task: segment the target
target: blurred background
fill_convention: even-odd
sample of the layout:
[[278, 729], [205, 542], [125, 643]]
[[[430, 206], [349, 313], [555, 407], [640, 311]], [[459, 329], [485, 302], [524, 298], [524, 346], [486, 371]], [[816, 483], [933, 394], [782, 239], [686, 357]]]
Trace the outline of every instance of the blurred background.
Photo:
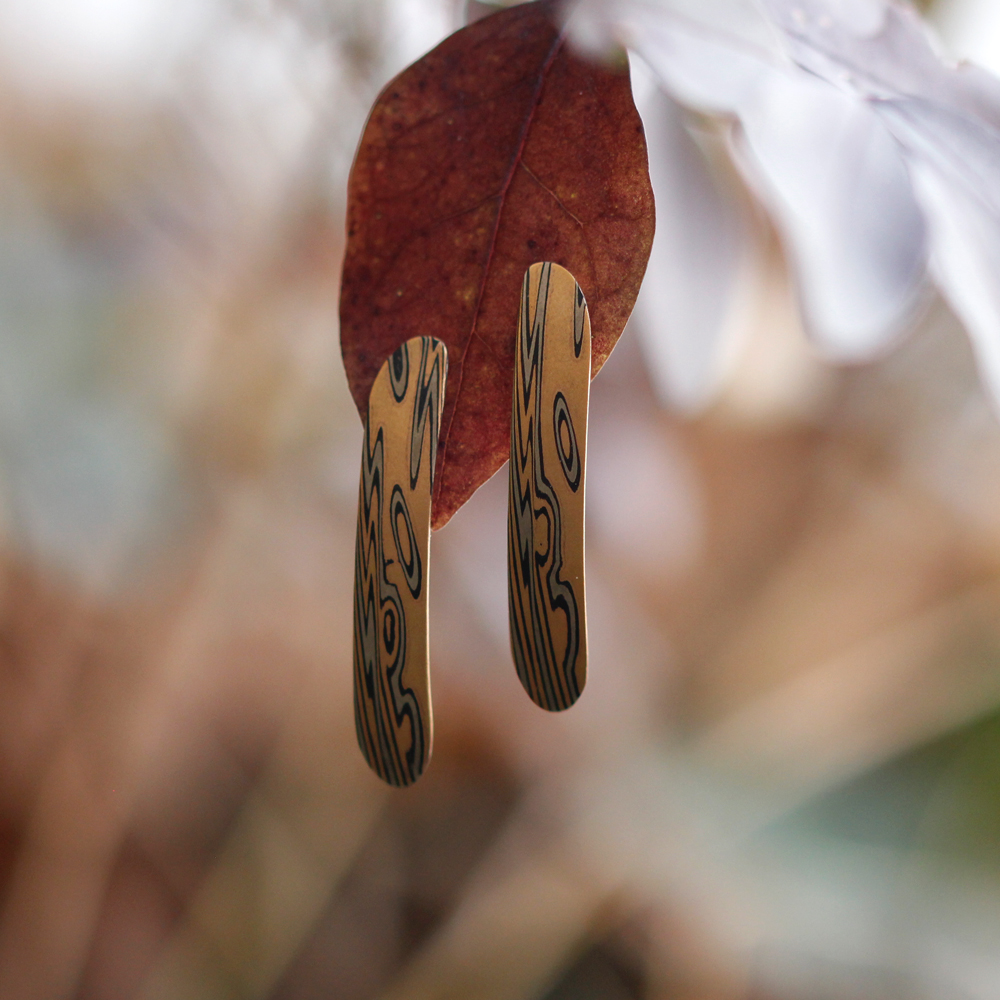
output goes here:
[[[350, 691], [353, 548], [361, 429], [341, 368], [336, 318], [347, 172], [368, 109], [385, 81], [465, 21], [465, 3], [450, 0], [2, 0], [0, 29], [0, 997], [11, 1000], [446, 1000], [915, 1000], [1000, 997], [1000, 430], [959, 323], [934, 297], [905, 341], [864, 367], [829, 366], [805, 340], [778, 238], [734, 178], [754, 239], [753, 278], [738, 318], [741, 332], [711, 401], [684, 414], [657, 398], [639, 339], [629, 329], [593, 387], [588, 484], [589, 688], [572, 712], [550, 717], [525, 698], [510, 662], [506, 633], [505, 472], [487, 484], [433, 541], [432, 666], [437, 734], [433, 765], [413, 790], [390, 791], [368, 772], [356, 747]], [[1000, 8], [991, 0], [943, 0], [924, 9], [952, 51], [1000, 70]]]

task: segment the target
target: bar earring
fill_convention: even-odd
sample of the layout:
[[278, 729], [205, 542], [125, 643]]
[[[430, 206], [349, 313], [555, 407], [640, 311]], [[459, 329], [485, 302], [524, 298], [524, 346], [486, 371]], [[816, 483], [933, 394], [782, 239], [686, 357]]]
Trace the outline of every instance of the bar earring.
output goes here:
[[584, 294], [570, 272], [555, 263], [536, 263], [527, 270], [522, 286], [513, 386], [508, 519], [508, 586], [511, 647], [518, 675], [533, 702], [550, 711], [565, 710], [577, 700], [586, 682], [587, 642], [584, 576], [584, 478], [591, 367], [591, 330]]
[[399, 347], [384, 363], [375, 380], [369, 399], [362, 459], [355, 564], [354, 626], [354, 682], [355, 718], [359, 745], [370, 767], [386, 782], [397, 787], [413, 784], [425, 768], [431, 755], [433, 736], [428, 647], [428, 607], [430, 516], [437, 448], [447, 373], [447, 350], [443, 343], [431, 337], [414, 337]]

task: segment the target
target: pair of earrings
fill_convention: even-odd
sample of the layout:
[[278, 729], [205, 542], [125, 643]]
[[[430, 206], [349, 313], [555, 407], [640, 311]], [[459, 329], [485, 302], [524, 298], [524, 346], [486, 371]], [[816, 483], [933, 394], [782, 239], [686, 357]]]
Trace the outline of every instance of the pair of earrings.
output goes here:
[[[508, 587], [511, 647], [519, 679], [534, 702], [552, 712], [570, 707], [580, 695], [586, 680], [587, 645], [584, 582], [584, 478], [591, 363], [590, 321], [583, 292], [571, 274], [557, 264], [532, 264], [522, 284], [513, 385], [508, 513]], [[433, 480], [447, 375], [447, 349], [432, 337], [414, 337], [399, 347], [384, 363], [371, 389], [363, 445], [355, 565], [354, 628], [354, 699], [358, 742], [371, 768], [390, 785], [405, 786], [417, 780], [429, 760], [433, 738], [428, 651], [428, 561]]]

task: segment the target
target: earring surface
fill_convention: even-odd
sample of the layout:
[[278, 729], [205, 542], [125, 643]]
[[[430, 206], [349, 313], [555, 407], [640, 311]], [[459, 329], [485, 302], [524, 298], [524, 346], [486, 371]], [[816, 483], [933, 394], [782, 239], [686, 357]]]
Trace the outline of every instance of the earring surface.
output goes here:
[[512, 411], [508, 519], [508, 582], [511, 647], [518, 675], [532, 701], [551, 712], [567, 708], [577, 700], [586, 682], [587, 652], [584, 576], [584, 477], [591, 366], [591, 330], [584, 294], [570, 272], [555, 263], [532, 264], [523, 280], [516, 350]]
[[447, 374], [446, 345], [431, 337], [414, 337], [399, 347], [382, 365], [371, 390], [363, 445], [355, 563], [354, 625], [354, 681], [355, 717], [359, 745], [370, 767], [384, 780], [394, 786], [410, 785], [420, 776], [430, 758], [433, 734], [429, 675], [428, 604], [430, 519], [435, 465]]

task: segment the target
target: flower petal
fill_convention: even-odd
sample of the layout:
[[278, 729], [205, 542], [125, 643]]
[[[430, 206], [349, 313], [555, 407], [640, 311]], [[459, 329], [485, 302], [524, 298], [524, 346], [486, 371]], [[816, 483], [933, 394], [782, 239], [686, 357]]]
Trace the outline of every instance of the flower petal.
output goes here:
[[1000, 405], [1000, 138], [965, 117], [918, 100], [899, 100], [883, 104], [882, 112], [908, 150], [917, 193], [929, 221], [931, 236], [931, 268], [936, 284], [962, 321], [974, 345], [984, 380]]
[[974, 344], [986, 383], [1000, 404], [1000, 80], [972, 65], [946, 65], [935, 48], [933, 38], [913, 9], [885, 0], [860, 0], [879, 10], [878, 24], [863, 31], [841, 17], [840, 7], [825, 0], [764, 0], [779, 26], [787, 32], [792, 56], [802, 66], [866, 100], [885, 123], [905, 154], [918, 198], [929, 223], [931, 268], [935, 282], [962, 320]]
[[705, 154], [684, 125], [682, 109], [666, 93], [652, 86], [643, 93], [636, 91], [636, 102], [644, 122], [658, 223], [646, 274], [631, 320], [640, 338], [655, 389], [662, 401], [688, 411], [697, 411], [709, 401], [722, 378], [734, 308], [741, 260], [746, 254], [746, 230], [734, 197], [714, 178]]
[[899, 147], [868, 103], [773, 59], [770, 54], [743, 41], [711, 33], [642, 4], [617, 4], [619, 31], [651, 66], [675, 99], [706, 112], [732, 114], [742, 123], [741, 166], [775, 219], [796, 272], [806, 326], [822, 349], [837, 359], [858, 360], [877, 352], [909, 322], [920, 300], [926, 257], [924, 224]]
[[742, 141], [738, 144], [745, 169], [781, 231], [796, 274], [806, 327], [821, 348], [837, 360], [859, 360], [875, 354], [911, 320], [921, 298], [926, 261], [925, 226], [900, 149], [878, 117], [862, 102], [809, 78], [771, 71], [752, 100], [741, 106]]

